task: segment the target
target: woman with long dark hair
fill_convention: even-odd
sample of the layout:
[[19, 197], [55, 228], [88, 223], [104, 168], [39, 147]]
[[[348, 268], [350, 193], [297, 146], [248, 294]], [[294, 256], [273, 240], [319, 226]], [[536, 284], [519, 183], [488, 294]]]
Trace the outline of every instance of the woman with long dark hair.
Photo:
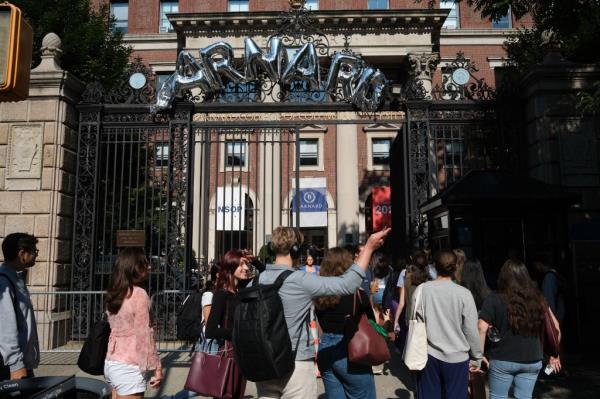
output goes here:
[[[508, 259], [501, 268], [498, 280], [498, 291], [489, 295], [485, 301], [479, 315], [480, 319], [478, 325], [482, 350], [485, 349], [486, 335], [489, 336], [490, 346], [485, 352], [484, 362], [489, 364], [490, 399], [498, 399], [507, 398], [510, 387], [514, 385], [514, 395], [516, 399], [524, 399], [531, 398], [538, 375], [542, 367], [543, 350], [540, 337], [544, 327], [544, 315], [546, 303], [530, 277], [526, 267], [522, 262], [514, 259]], [[560, 368], [560, 363], [554, 360], [550, 362], [556, 370]], [[559, 323], [554, 320], [557, 328]]]
[[[224, 341], [224, 346], [220, 349], [227, 351], [229, 356], [234, 356], [231, 352], [231, 345], [233, 326], [233, 321], [235, 309], [239, 302], [237, 294], [238, 288], [241, 282], [249, 279], [249, 267], [245, 253], [237, 249], [233, 249], [225, 253], [221, 262], [215, 287], [210, 311], [206, 325], [205, 334], [207, 340], [215, 339]], [[245, 390], [245, 379], [240, 383], [240, 391], [236, 393], [240, 399], [243, 395]]]
[[467, 259], [462, 268], [461, 278], [459, 281], [460, 285], [468, 289], [473, 294], [477, 309], [481, 309], [482, 306], [485, 300], [491, 291], [488, 286], [484, 276], [483, 270], [480, 262], [476, 259]]
[[[353, 312], [354, 294], [342, 296], [328, 296], [315, 299], [316, 312], [322, 331], [317, 359], [318, 366], [322, 377], [327, 397], [332, 399], [355, 398], [373, 399], [377, 396], [371, 367], [349, 363], [348, 358], [347, 341], [344, 336], [347, 316]], [[328, 250], [320, 268], [320, 276], [341, 276], [348, 270], [353, 263], [353, 254], [345, 249], [337, 247]], [[376, 320], [367, 294], [360, 288], [359, 293], [361, 300], [357, 310], [358, 313], [365, 313], [369, 319]]]
[[150, 301], [148, 295], [142, 286], [150, 274], [150, 265], [142, 248], [124, 248], [119, 253], [113, 267], [110, 286], [106, 295], [106, 304], [108, 319], [111, 329], [104, 371], [105, 378], [113, 388], [113, 397], [120, 398], [142, 398], [148, 381], [147, 375], [149, 371], [154, 371], [154, 375], [149, 381], [151, 388], [159, 388], [162, 378], [162, 371], [160, 361], [157, 354], [153, 328], [150, 324]]
[[[407, 326], [406, 318], [401, 318], [401, 315], [406, 306], [404, 314], [408, 315], [412, 314], [412, 299], [415, 289], [421, 284], [430, 280], [430, 275], [427, 260], [425, 253], [418, 251], [411, 257], [411, 261], [406, 267], [404, 275], [401, 276], [398, 282], [399, 290], [399, 304], [394, 317], [394, 328], [396, 332], [402, 331], [406, 332]], [[400, 346], [403, 350], [403, 342], [399, 342]], [[406, 334], [401, 334], [403, 338]]]

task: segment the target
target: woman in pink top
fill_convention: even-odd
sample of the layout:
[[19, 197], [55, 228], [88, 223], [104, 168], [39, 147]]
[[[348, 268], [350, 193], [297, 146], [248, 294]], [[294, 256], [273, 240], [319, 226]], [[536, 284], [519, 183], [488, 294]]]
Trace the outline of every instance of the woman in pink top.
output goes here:
[[142, 287], [150, 272], [149, 263], [142, 248], [123, 248], [119, 254], [113, 268], [111, 279], [111, 284], [106, 296], [106, 303], [108, 318], [111, 329], [104, 371], [105, 378], [113, 388], [113, 398], [142, 398], [147, 386], [149, 371], [154, 370], [154, 376], [149, 380], [151, 388], [159, 388], [162, 378], [162, 371], [155, 344], [153, 330], [150, 324], [150, 303], [148, 295]]

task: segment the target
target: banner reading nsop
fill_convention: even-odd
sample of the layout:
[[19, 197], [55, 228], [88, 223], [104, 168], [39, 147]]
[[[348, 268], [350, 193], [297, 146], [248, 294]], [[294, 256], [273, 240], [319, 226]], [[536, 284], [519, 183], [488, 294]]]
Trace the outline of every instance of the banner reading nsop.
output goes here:
[[244, 201], [247, 191], [245, 187], [231, 187], [217, 187], [217, 231], [241, 231], [245, 230], [245, 221], [244, 216], [245, 212]]
[[[292, 226], [296, 227], [296, 211], [298, 205], [300, 212], [300, 227], [327, 227], [327, 203], [326, 178], [300, 178], [300, 188], [297, 193], [294, 188], [291, 206], [292, 212]], [[292, 180], [292, 186], [295, 186], [295, 180]], [[299, 205], [296, 204], [297, 199]]]

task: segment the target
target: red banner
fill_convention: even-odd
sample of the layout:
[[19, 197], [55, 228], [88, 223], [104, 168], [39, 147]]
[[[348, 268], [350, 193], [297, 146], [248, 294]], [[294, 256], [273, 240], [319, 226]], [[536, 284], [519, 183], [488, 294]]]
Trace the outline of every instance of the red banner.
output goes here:
[[391, 190], [389, 186], [384, 186], [380, 187], [374, 187], [372, 191], [372, 227], [374, 232], [381, 230], [386, 227], [391, 227], [392, 222], [391, 213]]

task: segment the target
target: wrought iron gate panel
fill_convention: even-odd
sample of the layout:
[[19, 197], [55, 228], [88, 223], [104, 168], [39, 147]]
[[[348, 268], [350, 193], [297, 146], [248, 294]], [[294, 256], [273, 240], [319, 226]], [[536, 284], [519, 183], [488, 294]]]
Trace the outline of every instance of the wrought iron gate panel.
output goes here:
[[[106, 110], [98, 107], [89, 111], [82, 105], [81, 115], [77, 178], [72, 280], [72, 291], [102, 291], [107, 288], [112, 267], [117, 254], [116, 235], [117, 230], [144, 230], [146, 239], [146, 249], [152, 270], [148, 283], [150, 295], [167, 290], [185, 290], [188, 257], [186, 243], [189, 219], [188, 215], [189, 169], [190, 109], [179, 110], [172, 118], [158, 118], [148, 113], [146, 108]], [[97, 301], [93, 307], [86, 302], [86, 296], [74, 297], [73, 309], [77, 310], [73, 322], [72, 337], [86, 336], [90, 324], [102, 311], [102, 303]], [[174, 324], [170, 321], [159, 330], [173, 332]], [[157, 317], [157, 324], [164, 321]]]
[[[72, 263], [71, 276], [71, 290], [78, 291], [92, 291], [91, 280], [94, 261], [94, 220], [96, 216], [96, 183], [99, 159], [98, 154], [100, 134], [99, 129], [101, 114], [99, 107], [84, 109], [80, 113], [76, 181], [75, 208]], [[88, 336], [90, 307], [94, 305], [88, 302], [88, 296], [78, 296], [73, 298], [71, 306], [73, 313], [72, 336]]]
[[430, 149], [428, 148], [429, 122], [429, 102], [420, 102], [410, 103], [407, 103], [407, 115], [406, 119], [407, 129], [406, 142], [407, 144], [405, 154], [408, 158], [408, 179], [405, 181], [409, 182], [409, 204], [408, 208], [409, 214], [409, 222], [408, 231], [410, 239], [414, 240], [423, 233], [420, 231], [421, 221], [419, 206], [429, 198], [429, 167], [428, 160], [430, 156]]

